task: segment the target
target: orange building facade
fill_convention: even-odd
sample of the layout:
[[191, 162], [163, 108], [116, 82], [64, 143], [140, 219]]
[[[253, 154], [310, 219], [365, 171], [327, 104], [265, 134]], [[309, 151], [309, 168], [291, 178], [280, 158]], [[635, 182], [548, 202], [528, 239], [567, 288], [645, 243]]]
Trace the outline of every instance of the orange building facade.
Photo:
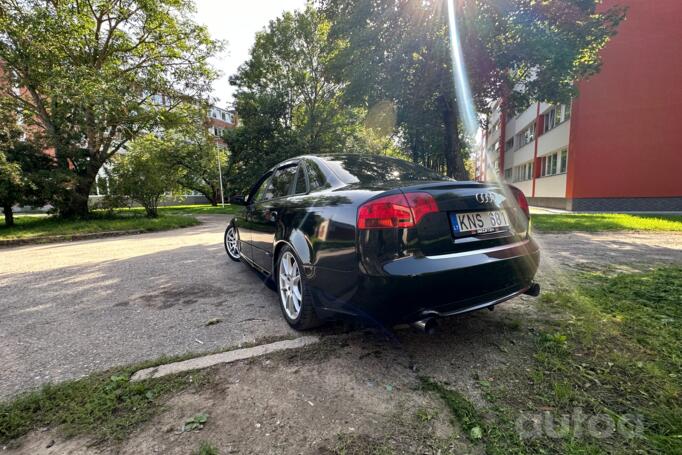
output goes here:
[[581, 211], [682, 211], [682, 134], [677, 130], [682, 123], [682, 49], [682, 0], [604, 0], [604, 8], [623, 3], [628, 7], [627, 18], [620, 26], [617, 34], [602, 51], [603, 66], [599, 74], [579, 83], [579, 95], [570, 106], [556, 106], [538, 102], [512, 119], [505, 119], [498, 110], [489, 117], [489, 128], [484, 134], [484, 150], [479, 154], [476, 167], [477, 179], [485, 180], [492, 166], [507, 180], [522, 189], [533, 205]]

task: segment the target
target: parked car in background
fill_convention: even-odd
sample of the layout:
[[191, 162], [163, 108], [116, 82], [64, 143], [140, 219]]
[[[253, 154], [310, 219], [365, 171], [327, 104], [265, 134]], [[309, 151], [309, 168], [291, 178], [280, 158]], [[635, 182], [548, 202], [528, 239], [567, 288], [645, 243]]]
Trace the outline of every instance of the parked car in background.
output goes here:
[[225, 232], [225, 246], [230, 259], [243, 261], [270, 277], [275, 284], [284, 318], [295, 329], [307, 329], [337, 315], [352, 316], [382, 324], [412, 323], [424, 330], [430, 330], [435, 319], [493, 306], [522, 293], [537, 295], [540, 287], [532, 281], [539, 263], [539, 248], [530, 235], [530, 217], [527, 202], [522, 192], [512, 186], [453, 180], [406, 161], [382, 156], [349, 155], [303, 156], [282, 162], [263, 175], [242, 200], [243, 208], [231, 221]]

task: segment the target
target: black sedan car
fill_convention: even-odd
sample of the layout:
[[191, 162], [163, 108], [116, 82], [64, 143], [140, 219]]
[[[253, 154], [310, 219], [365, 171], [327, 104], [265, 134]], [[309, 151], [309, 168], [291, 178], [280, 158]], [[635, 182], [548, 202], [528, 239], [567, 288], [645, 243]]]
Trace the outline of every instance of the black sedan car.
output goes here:
[[349, 155], [302, 156], [280, 163], [260, 178], [246, 197], [234, 199], [244, 207], [231, 221], [225, 232], [225, 247], [230, 259], [244, 261], [269, 277], [276, 287], [284, 319], [295, 329], [307, 329], [335, 316], [348, 315], [381, 324], [411, 323], [428, 331], [435, 319], [490, 307], [523, 293], [537, 295], [540, 287], [532, 281], [539, 263], [539, 248], [530, 236], [530, 220], [528, 204], [522, 192], [513, 186], [453, 180], [403, 160], [381, 156]]

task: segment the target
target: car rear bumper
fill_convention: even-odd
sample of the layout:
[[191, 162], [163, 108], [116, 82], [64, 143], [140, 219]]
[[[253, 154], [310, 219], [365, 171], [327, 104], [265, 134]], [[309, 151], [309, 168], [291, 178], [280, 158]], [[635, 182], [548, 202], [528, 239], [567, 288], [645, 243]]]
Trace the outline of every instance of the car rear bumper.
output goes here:
[[351, 314], [386, 324], [410, 322], [428, 317], [449, 316], [475, 310], [500, 303], [528, 290], [532, 284], [539, 262], [539, 248], [533, 240], [528, 239], [514, 243], [480, 250], [426, 257], [406, 257], [385, 263], [382, 268], [382, 273], [376, 275], [360, 274], [354, 285], [346, 287], [341, 294], [336, 293], [333, 299], [325, 298], [319, 299], [324, 310]]

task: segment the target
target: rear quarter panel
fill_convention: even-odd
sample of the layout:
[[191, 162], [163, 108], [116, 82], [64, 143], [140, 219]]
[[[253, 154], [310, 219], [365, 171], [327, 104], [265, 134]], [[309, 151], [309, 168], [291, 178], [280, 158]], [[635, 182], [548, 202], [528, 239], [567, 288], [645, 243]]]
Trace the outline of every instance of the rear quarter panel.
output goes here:
[[365, 192], [328, 190], [304, 195], [290, 197], [277, 237], [275, 248], [281, 247], [282, 242], [292, 245], [306, 267], [324, 268], [344, 272], [352, 272], [357, 270], [358, 263], [356, 248], [356, 219], [357, 207], [367, 196]]

